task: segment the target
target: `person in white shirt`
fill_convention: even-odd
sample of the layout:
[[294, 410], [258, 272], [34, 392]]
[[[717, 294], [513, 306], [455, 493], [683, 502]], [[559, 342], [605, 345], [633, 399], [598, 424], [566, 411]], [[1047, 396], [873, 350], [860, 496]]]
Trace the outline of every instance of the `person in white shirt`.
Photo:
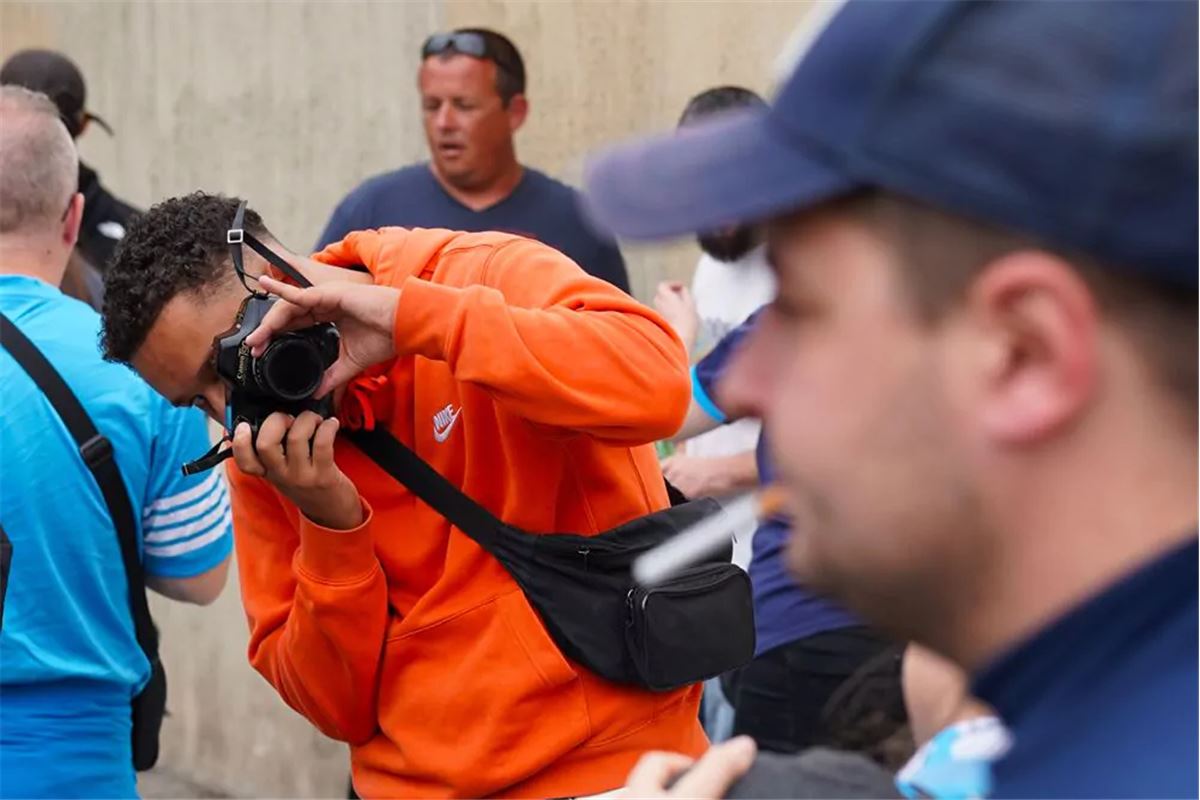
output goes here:
[[[705, 353], [731, 330], [775, 296], [775, 280], [767, 262], [759, 231], [749, 226], [736, 226], [698, 236], [701, 251], [690, 290], [680, 282], [660, 283], [653, 303], [678, 332], [694, 360]], [[665, 475], [670, 482], [688, 497], [730, 494], [755, 487], [758, 477], [754, 454], [760, 431], [759, 421], [745, 418], [685, 440], [680, 448], [662, 462]], [[689, 100], [678, 125], [681, 129], [731, 111], [765, 106], [763, 99], [750, 90], [733, 85], [707, 89]], [[749, 564], [753, 524], [736, 534], [734, 561], [745, 568]]]

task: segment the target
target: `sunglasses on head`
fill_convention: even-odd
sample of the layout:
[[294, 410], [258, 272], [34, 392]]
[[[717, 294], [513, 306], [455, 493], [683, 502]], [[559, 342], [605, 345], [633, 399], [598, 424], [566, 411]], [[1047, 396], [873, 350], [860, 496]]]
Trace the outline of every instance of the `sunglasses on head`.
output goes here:
[[485, 36], [472, 32], [453, 32], [449, 33], [436, 33], [427, 38], [422, 47], [421, 56], [423, 60], [432, 56], [450, 53], [456, 53], [472, 57], [491, 61], [501, 68], [509, 72], [515, 72], [512, 64], [508, 63], [506, 59], [492, 47]]

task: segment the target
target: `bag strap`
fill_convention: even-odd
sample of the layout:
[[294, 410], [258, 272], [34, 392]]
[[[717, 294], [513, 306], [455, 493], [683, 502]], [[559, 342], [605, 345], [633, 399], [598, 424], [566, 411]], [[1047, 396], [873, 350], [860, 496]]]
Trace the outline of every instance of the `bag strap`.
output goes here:
[[3, 628], [4, 606], [7, 592], [9, 575], [12, 557], [12, 544], [4, 528], [0, 524], [0, 632]]
[[99, 486], [117, 534], [123, 559], [136, 637], [139, 645], [152, 664], [158, 659], [158, 637], [151, 618], [146, 595], [143, 569], [138, 551], [136, 518], [109, 440], [100, 433], [78, 399], [57, 371], [37, 348], [6, 315], [0, 312], [0, 344], [7, 350], [41, 390], [64, 423], [78, 447], [80, 455]]
[[486, 550], [494, 554], [493, 548], [498, 539], [498, 530], [505, 525], [488, 510], [465, 494], [422, 459], [411, 449], [386, 431], [378, 428], [372, 431], [359, 431], [348, 433], [347, 438], [395, 479]]

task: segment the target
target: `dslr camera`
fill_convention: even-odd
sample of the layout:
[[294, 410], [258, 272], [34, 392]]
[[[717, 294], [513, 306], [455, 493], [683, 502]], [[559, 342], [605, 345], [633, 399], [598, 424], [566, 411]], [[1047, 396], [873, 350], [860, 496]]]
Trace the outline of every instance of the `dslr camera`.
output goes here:
[[[227, 242], [236, 274], [249, 293], [230, 329], [214, 338], [213, 349], [216, 372], [226, 385], [225, 426], [230, 436], [241, 422], [249, 423], [254, 441], [262, 424], [271, 413], [282, 412], [295, 416], [310, 410], [327, 419], [334, 413], [332, 392], [319, 400], [313, 397], [328, 369], [339, 358], [340, 336], [334, 324], [322, 323], [274, 336], [262, 354], [256, 358], [245, 343], [246, 337], [260, 325], [277, 298], [251, 288], [247, 281], [242, 250], [243, 245], [248, 246], [302, 288], [313, 285], [284, 259], [272, 251], [243, 227], [246, 205], [243, 200], [238, 206], [231, 226], [227, 232]], [[210, 469], [232, 455], [232, 448], [221, 449], [221, 441], [204, 455], [182, 466], [183, 474], [190, 475]]]
[[274, 336], [261, 356], [254, 357], [244, 340], [260, 323], [277, 298], [257, 294], [246, 298], [233, 329], [215, 340], [215, 364], [217, 373], [227, 384], [226, 423], [231, 432], [242, 422], [248, 423], [255, 437], [262, 422], [273, 412], [283, 412], [295, 416], [306, 410], [315, 412], [326, 418], [333, 415], [332, 392], [319, 400], [313, 397], [326, 371], [338, 358], [340, 337], [336, 327], [326, 323]]

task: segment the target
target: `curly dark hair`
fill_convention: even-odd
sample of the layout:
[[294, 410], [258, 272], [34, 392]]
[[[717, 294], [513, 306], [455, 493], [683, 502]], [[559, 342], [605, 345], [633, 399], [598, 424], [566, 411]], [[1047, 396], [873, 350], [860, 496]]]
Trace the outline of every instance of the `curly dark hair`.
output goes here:
[[[241, 199], [201, 192], [162, 201], [134, 221], [118, 245], [106, 270], [102, 320], [101, 346], [106, 360], [128, 363], [140, 347], [166, 304], [181, 292], [202, 292], [234, 278], [226, 235]], [[260, 239], [269, 235], [259, 215], [247, 207], [244, 219], [244, 229]]]
[[822, 711], [822, 719], [826, 732], [824, 741], [817, 743], [836, 749], [859, 752], [893, 772], [903, 766], [915, 751], [901, 684], [901, 667], [905, 644], [891, 644], [862, 664], [831, 694]]

